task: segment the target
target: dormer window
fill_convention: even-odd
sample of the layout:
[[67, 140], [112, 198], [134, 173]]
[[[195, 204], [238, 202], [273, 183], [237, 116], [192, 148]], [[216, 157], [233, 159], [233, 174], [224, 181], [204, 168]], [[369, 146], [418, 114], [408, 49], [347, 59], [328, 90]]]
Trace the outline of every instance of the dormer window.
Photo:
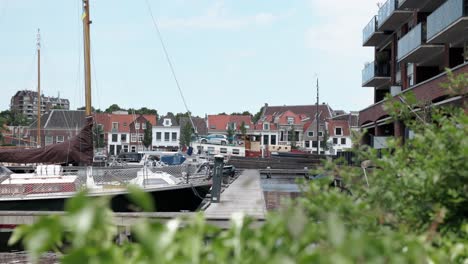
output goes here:
[[140, 129], [140, 123], [136, 122], [135, 125], [135, 129]]
[[171, 121], [172, 120], [167, 118], [165, 119], [164, 120], [164, 124], [163, 122], [164, 126], [171, 126], [172, 125]]
[[264, 123], [263, 126], [263, 130], [269, 130], [270, 128], [270, 124], [268, 123]]
[[142, 129], [146, 129], [147, 127], [145, 122], [144, 122], [140, 125], [142, 125]]
[[342, 128], [340, 127], [336, 127], [335, 130], [335, 135], [338, 136], [342, 136], [343, 134]]
[[287, 117], [287, 124], [291, 125], [294, 124], [294, 117]]

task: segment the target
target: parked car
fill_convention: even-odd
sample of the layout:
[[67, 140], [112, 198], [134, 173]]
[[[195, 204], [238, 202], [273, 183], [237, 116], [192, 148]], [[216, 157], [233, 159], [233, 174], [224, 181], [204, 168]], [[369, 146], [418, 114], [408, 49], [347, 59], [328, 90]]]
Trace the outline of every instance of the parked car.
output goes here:
[[201, 138], [200, 141], [203, 144], [211, 144], [226, 145], [228, 144], [228, 140], [226, 135], [218, 134], [212, 134]]

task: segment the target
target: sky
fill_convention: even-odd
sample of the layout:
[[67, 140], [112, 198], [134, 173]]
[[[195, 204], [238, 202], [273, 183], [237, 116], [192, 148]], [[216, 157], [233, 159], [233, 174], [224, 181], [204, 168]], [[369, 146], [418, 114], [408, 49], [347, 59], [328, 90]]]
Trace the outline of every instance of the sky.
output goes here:
[[[189, 110], [196, 115], [249, 111], [255, 114], [266, 102], [270, 105], [293, 105], [316, 104], [316, 79], [319, 78], [320, 102], [326, 102], [335, 110], [357, 111], [373, 103], [372, 88], [361, 88], [361, 73], [364, 63], [372, 60], [373, 49], [362, 47], [362, 29], [378, 11], [376, 0], [137, 0], [90, 0], [93, 107], [104, 109], [114, 103], [124, 108], [154, 107], [160, 113], [186, 111], [166, 59], [148, 8], [149, 4], [160, 30]], [[81, 0], [0, 0], [0, 110], [8, 109], [11, 97], [20, 89], [37, 90], [36, 40], [37, 28], [41, 33], [41, 89], [46, 96], [58, 96], [69, 99], [73, 110], [84, 105], [84, 96], [81, 7]]]

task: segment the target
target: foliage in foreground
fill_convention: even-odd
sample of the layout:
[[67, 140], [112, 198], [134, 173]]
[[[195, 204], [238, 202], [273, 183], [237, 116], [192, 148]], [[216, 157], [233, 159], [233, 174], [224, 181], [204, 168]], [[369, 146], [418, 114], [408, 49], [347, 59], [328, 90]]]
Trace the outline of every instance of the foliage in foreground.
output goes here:
[[[230, 229], [224, 230], [206, 223], [202, 214], [196, 214], [193, 218], [177, 219], [164, 223], [141, 220], [132, 226], [133, 241], [127, 241], [119, 245], [114, 241], [121, 230], [113, 223], [107, 198], [91, 199], [82, 193], [67, 204], [67, 213], [63, 216], [51, 216], [42, 218], [32, 226], [22, 226], [16, 229], [11, 239], [11, 244], [22, 240], [35, 261], [45, 251], [55, 251], [62, 255], [61, 262], [66, 263], [403, 263], [468, 263], [468, 166], [466, 162], [468, 155], [468, 118], [462, 110], [433, 110], [430, 114], [431, 123], [400, 111], [407, 106], [397, 102], [387, 110], [400, 117], [407, 117], [404, 122], [415, 133], [415, 137], [403, 145], [397, 139], [390, 142], [390, 149], [379, 159], [374, 149], [362, 148], [355, 150], [360, 158], [369, 160], [375, 167], [368, 171], [369, 188], [362, 177], [363, 171], [358, 167], [345, 167], [335, 163], [325, 164], [323, 171], [329, 175], [340, 175], [354, 193], [351, 197], [327, 185], [331, 179], [320, 179], [304, 185], [303, 196], [291, 201], [279, 211], [269, 213], [263, 225], [254, 228], [252, 221], [240, 215], [233, 216]], [[154, 207], [149, 196], [131, 187], [130, 198], [144, 210], [151, 211]]]

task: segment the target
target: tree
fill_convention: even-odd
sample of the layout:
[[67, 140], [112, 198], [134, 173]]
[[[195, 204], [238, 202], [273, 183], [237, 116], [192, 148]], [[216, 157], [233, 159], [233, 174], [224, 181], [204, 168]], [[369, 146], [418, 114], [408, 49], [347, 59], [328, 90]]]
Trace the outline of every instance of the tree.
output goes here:
[[180, 121], [182, 117], [186, 117], [188, 118], [191, 114], [190, 112], [186, 112], [184, 113], [177, 113], [175, 116], [176, 122], [180, 124]]
[[234, 112], [230, 114], [232, 115], [239, 115], [248, 116], [252, 116], [252, 115], [249, 111], [245, 111], [241, 113], [239, 112]]
[[294, 125], [291, 125], [289, 130], [288, 133], [288, 140], [289, 140], [291, 145], [291, 149], [295, 149], [297, 148], [296, 143], [298, 139], [296, 137], [295, 128], [294, 130]]
[[111, 113], [117, 111], [128, 111], [120, 107], [116, 104], [113, 104], [109, 106], [105, 111], [107, 113]]
[[235, 131], [235, 130], [232, 126], [228, 126], [227, 133], [227, 138], [230, 144], [232, 144], [234, 139]]
[[252, 120], [255, 124], [256, 123], [260, 120], [261, 116], [262, 115], [264, 110], [264, 107], [265, 106], [261, 107], [259, 111], [253, 116]]
[[323, 151], [328, 151], [330, 149], [329, 142], [328, 143], [329, 137], [328, 130], [325, 125], [323, 129], [323, 139], [321, 143], [321, 147], [325, 150]]
[[148, 115], [156, 115], [157, 118], [158, 116], [158, 111], [155, 109], [150, 109], [146, 107], [143, 107], [137, 110], [133, 108], [128, 108], [130, 109], [126, 110], [128, 113], [129, 114]]
[[105, 147], [104, 132], [102, 126], [98, 125], [94, 125], [93, 128], [93, 138], [94, 148], [96, 149], [103, 148]]
[[190, 122], [187, 122], [183, 127], [181, 132], [180, 139], [180, 145], [183, 146], [190, 146], [192, 135], [194, 131]]
[[3, 118], [4, 122], [5, 125], [16, 126], [27, 126], [31, 123], [30, 122], [25, 115], [16, 111], [5, 110], [5, 111], [0, 112], [0, 118]]
[[239, 129], [240, 129], [241, 134], [243, 139], [245, 140], [245, 138], [247, 131], [246, 125], [244, 121], [242, 121], [242, 122]]
[[144, 145], [147, 150], [151, 145], [152, 143], [152, 125], [148, 120], [146, 123], [146, 129], [144, 131], [143, 145]]

